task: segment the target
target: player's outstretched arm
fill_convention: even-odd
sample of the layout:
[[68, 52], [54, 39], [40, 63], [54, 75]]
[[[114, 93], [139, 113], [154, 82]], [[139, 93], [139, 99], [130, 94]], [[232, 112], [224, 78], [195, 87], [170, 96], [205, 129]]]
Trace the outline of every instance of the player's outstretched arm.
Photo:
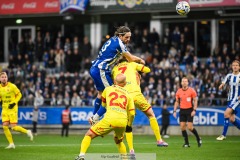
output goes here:
[[136, 66], [137, 71], [139, 71], [144, 73], [148, 73], [152, 70], [150, 68], [142, 64], [137, 64], [137, 68]]
[[220, 91], [224, 86], [225, 84], [223, 82], [219, 87]]
[[124, 52], [126, 53], [123, 53], [123, 56], [130, 62], [136, 62], [141, 64], [145, 64], [145, 61], [142, 59], [136, 56], [135, 56], [128, 52]]
[[174, 104], [173, 116], [176, 118], [177, 116], [176, 111], [179, 105], [179, 103], [177, 99], [176, 100]]

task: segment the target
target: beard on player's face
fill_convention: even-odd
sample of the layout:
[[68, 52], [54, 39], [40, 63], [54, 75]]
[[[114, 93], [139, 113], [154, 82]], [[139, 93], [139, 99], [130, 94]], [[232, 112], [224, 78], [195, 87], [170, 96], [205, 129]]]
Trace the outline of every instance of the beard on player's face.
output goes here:
[[5, 84], [4, 85], [7, 83], [7, 79], [5, 78], [3, 79], [1, 79], [1, 84]]

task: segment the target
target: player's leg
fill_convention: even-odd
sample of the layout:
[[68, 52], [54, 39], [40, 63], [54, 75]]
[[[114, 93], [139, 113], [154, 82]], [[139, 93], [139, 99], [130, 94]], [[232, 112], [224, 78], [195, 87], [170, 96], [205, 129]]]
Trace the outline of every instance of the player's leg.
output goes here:
[[9, 122], [3, 122], [3, 127], [2, 125], [4, 133], [7, 140], [8, 140], [9, 144], [5, 149], [15, 149], [15, 146], [13, 140], [12, 135], [9, 129]]
[[157, 141], [157, 146], [162, 147], [162, 146], [167, 147], [168, 145], [167, 143], [163, 141], [161, 136], [158, 123], [154, 113], [151, 107], [149, 108], [145, 111], [144, 112], [147, 117], [148, 117], [150, 124], [152, 130], [153, 130], [155, 137]]
[[199, 136], [198, 132], [197, 131], [193, 126], [193, 118], [195, 117], [191, 116], [192, 110], [188, 110], [187, 117], [187, 124], [188, 130], [189, 130], [195, 135], [198, 145], [198, 147], [201, 147], [202, 143], [202, 141], [200, 137]]
[[110, 71], [106, 71], [100, 70], [99, 69], [95, 67], [91, 67], [90, 72], [90, 74], [94, 82], [95, 86], [98, 91], [98, 94], [96, 99], [94, 103], [94, 109], [93, 114], [95, 115], [99, 109], [101, 104], [101, 99], [102, 91], [107, 87], [112, 85], [113, 83], [113, 81], [111, 77], [111, 73]]
[[226, 139], [226, 135], [228, 130], [229, 124], [229, 119], [231, 116], [233, 111], [232, 108], [227, 108], [224, 113], [224, 124], [222, 133], [218, 138], [217, 136], [216, 140], [221, 140], [219, 141]]
[[11, 126], [12, 130], [26, 134], [27, 134], [28, 137], [30, 137], [30, 141], [33, 141], [33, 135], [31, 130], [28, 130], [22, 127], [15, 124], [11, 124]]
[[93, 130], [89, 129], [85, 135], [81, 143], [80, 152], [80, 154], [74, 159], [77, 160], [84, 160], [85, 154], [87, 151], [87, 150], [89, 147], [93, 138], [97, 137], [98, 135], [91, 131]]
[[[198, 132], [197, 131], [193, 126], [193, 123], [190, 119], [187, 124], [188, 129], [195, 135], [198, 145], [198, 147], [201, 147], [202, 143], [202, 141], [200, 137], [199, 136]], [[193, 119], [193, 118], [194, 117], [190, 118]]]
[[240, 107], [240, 101], [239, 101], [235, 103], [232, 108], [233, 110], [232, 115], [230, 117], [230, 122], [234, 125], [239, 129], [240, 129], [240, 120], [236, 119], [235, 116], [238, 112], [236, 109], [238, 107]]
[[236, 119], [235, 117], [236, 111], [234, 111], [235, 114], [232, 114], [230, 118], [231, 123], [234, 125], [240, 130], [240, 120]]
[[82, 141], [81, 146], [80, 154], [83, 153], [85, 154], [90, 145], [92, 139], [93, 139], [98, 136], [96, 133], [94, 133], [91, 129], [89, 130], [88, 131], [85, 135]]
[[162, 138], [160, 132], [159, 126], [156, 118], [151, 106], [143, 95], [144, 94], [140, 93], [138, 94], [133, 96], [134, 98], [134, 103], [136, 107], [140, 110], [148, 117], [152, 131], [154, 132], [155, 137], [157, 141], [157, 146], [161, 147], [164, 146], [164, 147], [168, 146], [168, 144], [162, 140]]
[[[118, 149], [118, 150], [121, 155], [121, 159], [124, 160], [128, 160], [129, 158], [127, 155], [126, 147], [124, 143], [123, 142], [123, 137], [119, 139], [116, 135], [115, 133], [114, 136], [114, 140]], [[135, 158], [135, 154], [131, 154], [132, 157], [130, 158], [134, 160]]]
[[33, 141], [33, 137], [32, 132], [31, 130], [28, 130], [22, 127], [17, 125], [18, 121], [18, 117], [17, 112], [16, 113], [15, 111], [11, 113], [10, 118], [11, 129], [15, 131], [20, 132], [26, 134], [28, 135], [26, 136], [29, 136], [31, 141]]
[[93, 115], [97, 113], [97, 112], [100, 107], [102, 101], [101, 100], [101, 93], [103, 92], [98, 92], [97, 98], [95, 99], [94, 104], [94, 108]]
[[[80, 152], [80, 153], [76, 158], [75, 160], [81, 160], [81, 158], [84, 158], [85, 154], [91, 143], [92, 139], [93, 139], [98, 136], [102, 136], [109, 133], [110, 131], [111, 133], [112, 128], [111, 128], [109, 123], [103, 118], [103, 119], [89, 129], [85, 135], [81, 143]], [[97, 129], [99, 128], [104, 128], [101, 130]]]
[[124, 143], [123, 142], [125, 128], [115, 128], [114, 131], [115, 131], [114, 136], [114, 140], [117, 146], [118, 150], [120, 154], [127, 154], [126, 147]]
[[127, 129], [127, 127], [125, 132], [126, 138], [126, 139], [128, 146], [130, 155], [131, 154], [135, 154], [133, 144], [133, 138], [132, 127], [131, 129]]
[[183, 147], [190, 147], [189, 143], [188, 136], [186, 129], [186, 122], [180, 122], [180, 126], [182, 133], [182, 135], [184, 139], [184, 143]]
[[188, 136], [186, 129], [187, 115], [187, 114], [186, 110], [182, 110], [181, 108], [179, 115], [181, 116], [179, 116], [180, 122], [180, 126], [182, 133], [183, 139], [184, 137], [184, 142], [183, 147], [190, 147], [189, 143]]
[[3, 131], [8, 142], [9, 142], [9, 146], [6, 147], [6, 149], [16, 148], [15, 147], [13, 140], [12, 135], [9, 129], [10, 119], [8, 113], [4, 111], [3, 110], [1, 115], [2, 117], [2, 123]]

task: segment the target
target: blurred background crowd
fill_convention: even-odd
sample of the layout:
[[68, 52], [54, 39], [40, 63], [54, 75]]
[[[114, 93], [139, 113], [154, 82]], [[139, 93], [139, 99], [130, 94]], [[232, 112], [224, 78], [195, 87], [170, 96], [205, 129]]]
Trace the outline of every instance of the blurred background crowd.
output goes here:
[[[231, 65], [232, 60], [236, 59], [240, 60], [240, 37], [237, 38], [233, 48], [229, 43], [223, 43], [215, 49], [214, 53], [208, 55], [204, 58], [195, 56], [194, 40], [192, 31], [186, 26], [180, 27], [176, 26], [171, 29], [167, 27], [161, 38], [154, 28], [151, 32], [148, 28], [140, 29], [136, 27], [132, 31], [131, 43], [128, 45], [130, 52], [147, 60], [145, 64], [151, 68], [150, 74], [142, 74], [141, 84], [142, 92], [151, 104], [155, 107], [160, 107], [165, 103], [169, 105], [173, 105], [175, 98], [175, 92], [180, 86], [180, 81], [183, 76], [187, 76], [190, 81], [190, 86], [196, 89], [199, 99], [199, 106], [217, 106], [226, 104], [227, 90], [219, 90], [218, 87], [225, 75], [231, 71]], [[10, 49], [9, 64], [7, 70], [9, 77], [9, 81], [14, 83], [18, 86], [22, 93], [23, 97], [19, 105], [22, 106], [31, 106], [37, 101], [43, 101], [43, 105], [50, 106], [61, 106], [65, 105], [78, 106], [92, 106], [97, 93], [92, 80], [88, 73], [91, 66], [91, 61], [97, 56], [97, 52], [92, 55], [92, 46], [87, 36], [80, 37], [78, 36], [63, 36], [60, 31], [56, 33], [38, 31], [36, 39], [32, 39], [30, 35], [26, 33], [17, 44], [12, 41], [9, 42], [9, 51]], [[109, 37], [104, 35], [100, 47]], [[206, 48], [210, 44], [204, 44]]]

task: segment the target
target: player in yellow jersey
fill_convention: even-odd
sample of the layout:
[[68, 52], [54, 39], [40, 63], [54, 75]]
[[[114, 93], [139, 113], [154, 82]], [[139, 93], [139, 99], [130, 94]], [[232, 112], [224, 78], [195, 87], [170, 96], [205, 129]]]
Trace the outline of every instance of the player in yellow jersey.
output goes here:
[[1, 72], [0, 75], [0, 83], [1, 81], [0, 88], [0, 99], [2, 102], [2, 112], [1, 114], [3, 126], [3, 130], [6, 137], [9, 143], [9, 145], [5, 148], [8, 149], [15, 149], [15, 146], [13, 140], [12, 135], [9, 129], [9, 125], [10, 125], [12, 130], [27, 134], [30, 138], [31, 141], [33, 141], [33, 136], [31, 131], [26, 129], [22, 127], [17, 125], [18, 121], [18, 101], [21, 99], [22, 95], [19, 89], [13, 83], [9, 82], [8, 81], [8, 77], [6, 73], [7, 72]]
[[80, 150], [80, 154], [76, 158], [75, 160], [84, 160], [84, 156], [87, 150], [90, 145], [92, 139], [98, 136], [103, 136], [111, 132], [112, 131], [114, 131], [114, 139], [117, 146], [120, 154], [124, 154], [123, 155], [127, 153], [125, 145], [123, 142], [124, 133], [127, 125], [131, 128], [135, 113], [134, 103], [132, 98], [127, 91], [123, 88], [126, 84], [126, 76], [123, 74], [118, 74], [117, 76], [116, 74], [114, 81], [114, 85], [105, 88], [102, 94], [102, 107], [106, 108], [106, 112], [103, 119], [102, 119], [97, 123], [90, 128], [85, 135], [84, 139], [82, 141]]
[[[127, 62], [124, 58], [118, 62], [120, 63], [113, 67], [112, 74], [113, 78], [120, 73], [125, 74], [127, 83], [125, 87], [126, 89], [134, 99], [134, 103], [135, 107], [142, 111], [148, 118], [150, 123], [150, 125], [153, 131], [157, 141], [157, 146], [162, 147], [167, 147], [168, 145], [167, 143], [163, 141], [161, 137], [158, 123], [154, 113], [151, 106], [145, 98], [143, 94], [141, 93], [140, 82], [140, 74], [137, 72], [149, 73], [151, 69], [147, 67], [141, 64], [140, 64], [133, 62]], [[134, 154], [133, 143], [132, 128], [128, 127], [126, 129], [126, 139], [128, 143], [129, 149], [131, 154]]]

